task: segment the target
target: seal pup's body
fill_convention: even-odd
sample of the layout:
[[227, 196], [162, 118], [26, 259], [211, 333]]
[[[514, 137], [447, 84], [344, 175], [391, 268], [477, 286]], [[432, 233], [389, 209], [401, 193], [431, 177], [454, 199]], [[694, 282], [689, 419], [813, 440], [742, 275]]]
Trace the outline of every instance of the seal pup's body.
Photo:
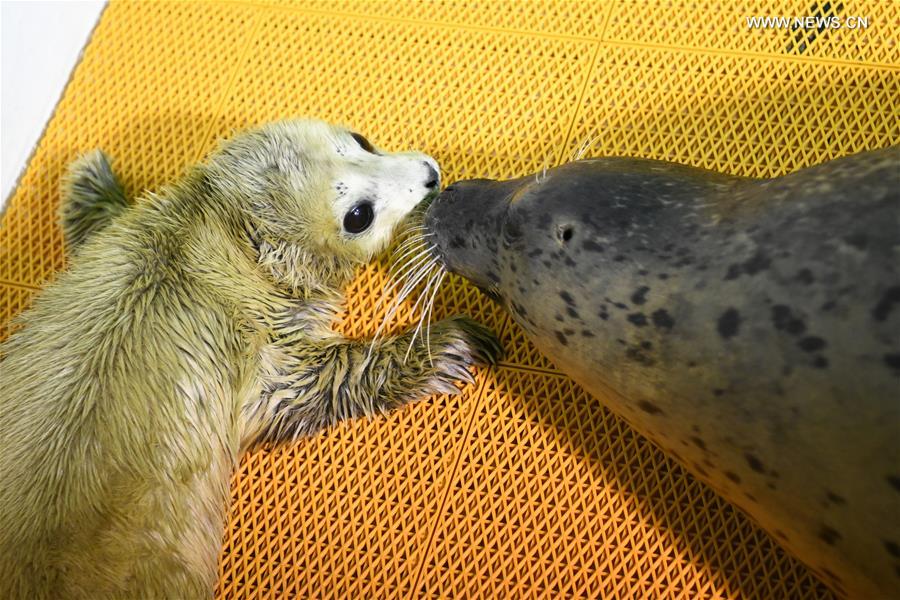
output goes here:
[[343, 338], [329, 327], [341, 307], [341, 291], [356, 267], [386, 246], [398, 222], [438, 184], [435, 161], [418, 153], [388, 154], [376, 151], [362, 136], [317, 121], [276, 123], [234, 138], [179, 182], [128, 207], [103, 158], [94, 156], [76, 165], [61, 212], [67, 239], [74, 247], [71, 267], [46, 288], [18, 321], [23, 326], [2, 348], [0, 387], [0, 598], [194, 598], [211, 596], [227, 506], [229, 477], [238, 454], [248, 447], [291, 440], [346, 418], [381, 411], [435, 392], [450, 392], [472, 362], [492, 359], [496, 346], [487, 331], [461, 317], [434, 324], [429, 349], [419, 339], [404, 362], [410, 334], [370, 344]]
[[743, 508], [792, 552], [817, 570], [830, 585], [855, 597], [900, 596], [900, 148], [891, 148], [849, 157], [766, 181], [738, 178], [664, 162], [623, 158], [592, 159], [564, 165], [539, 176], [507, 181], [464, 181], [452, 185], [431, 204], [424, 220], [445, 266], [499, 297], [538, 348], [575, 379], [732, 502]]

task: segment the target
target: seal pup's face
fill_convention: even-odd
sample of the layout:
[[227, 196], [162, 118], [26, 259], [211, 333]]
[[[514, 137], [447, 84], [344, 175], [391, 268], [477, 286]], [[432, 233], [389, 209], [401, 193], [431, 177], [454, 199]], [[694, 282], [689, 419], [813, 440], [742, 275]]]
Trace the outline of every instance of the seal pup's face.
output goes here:
[[224, 143], [210, 159], [207, 168], [211, 180], [226, 197], [237, 201], [249, 223], [263, 263], [268, 264], [278, 277], [289, 279], [298, 272], [313, 270], [326, 277], [371, 259], [388, 245], [397, 226], [411, 210], [438, 187], [440, 183], [438, 165], [433, 158], [418, 152], [389, 153], [378, 149], [360, 134], [345, 128], [314, 120], [277, 122], [243, 133]]

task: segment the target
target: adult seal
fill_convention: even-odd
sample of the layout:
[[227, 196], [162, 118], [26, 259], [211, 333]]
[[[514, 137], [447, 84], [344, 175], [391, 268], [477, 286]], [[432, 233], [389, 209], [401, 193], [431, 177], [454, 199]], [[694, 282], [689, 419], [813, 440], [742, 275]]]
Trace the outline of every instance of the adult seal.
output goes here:
[[538, 348], [573, 378], [734, 504], [741, 507], [840, 593], [856, 597], [900, 597], [900, 148], [887, 148], [843, 158], [772, 179], [741, 178], [665, 162], [628, 158], [601, 158], [572, 162], [538, 175], [506, 181], [472, 180], [452, 184], [429, 206], [424, 222], [443, 264], [501, 300]]

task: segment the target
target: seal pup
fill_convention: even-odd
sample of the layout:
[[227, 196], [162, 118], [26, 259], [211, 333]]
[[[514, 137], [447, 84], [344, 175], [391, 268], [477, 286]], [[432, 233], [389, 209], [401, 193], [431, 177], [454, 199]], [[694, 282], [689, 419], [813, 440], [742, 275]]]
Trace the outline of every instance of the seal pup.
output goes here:
[[746, 511], [790, 551], [817, 571], [836, 590], [857, 597], [900, 597], [900, 148], [888, 148], [848, 157], [772, 179], [754, 180], [665, 162], [627, 158], [601, 158], [572, 162], [541, 174], [508, 181], [474, 180], [452, 184], [431, 203], [423, 221], [444, 267], [469, 279], [504, 304], [537, 347], [563, 370], [723, 496]]
[[433, 324], [429, 346], [409, 333], [371, 343], [343, 338], [329, 327], [341, 308], [341, 291], [358, 265], [371, 259], [390, 242], [399, 222], [440, 184], [437, 163], [425, 154], [380, 152], [358, 133], [317, 121], [293, 121], [271, 124], [234, 137], [176, 183], [129, 206], [103, 154], [92, 154], [74, 165], [63, 199], [62, 218], [66, 238], [72, 245], [71, 267], [47, 287], [18, 321], [22, 326], [0, 349], [0, 598], [196, 598], [211, 597], [229, 497], [229, 479], [238, 454], [247, 447], [285, 443], [346, 418], [379, 412], [437, 392], [457, 392], [454, 382], [470, 378], [469, 365], [492, 361], [499, 347], [489, 331], [463, 316]]

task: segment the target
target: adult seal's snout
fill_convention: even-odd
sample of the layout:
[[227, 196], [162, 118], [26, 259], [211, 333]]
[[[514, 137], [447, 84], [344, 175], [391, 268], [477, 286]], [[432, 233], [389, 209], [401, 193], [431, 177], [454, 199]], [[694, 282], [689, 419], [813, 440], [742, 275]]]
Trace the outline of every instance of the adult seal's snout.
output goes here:
[[430, 205], [425, 217], [425, 223], [448, 269], [466, 277], [490, 295], [500, 282], [498, 266], [495, 260], [498, 238], [510, 195], [515, 191], [515, 182], [502, 182], [485, 179], [478, 179], [458, 182], [448, 187]]
[[565, 165], [542, 174], [504, 182], [485, 180], [457, 182], [435, 200], [427, 214], [427, 226], [447, 267], [496, 294], [543, 353], [730, 501], [740, 506], [835, 589], [857, 597], [900, 597], [900, 360], [900, 149], [891, 148], [848, 157], [768, 181], [740, 178], [663, 162], [624, 158], [591, 159]]

